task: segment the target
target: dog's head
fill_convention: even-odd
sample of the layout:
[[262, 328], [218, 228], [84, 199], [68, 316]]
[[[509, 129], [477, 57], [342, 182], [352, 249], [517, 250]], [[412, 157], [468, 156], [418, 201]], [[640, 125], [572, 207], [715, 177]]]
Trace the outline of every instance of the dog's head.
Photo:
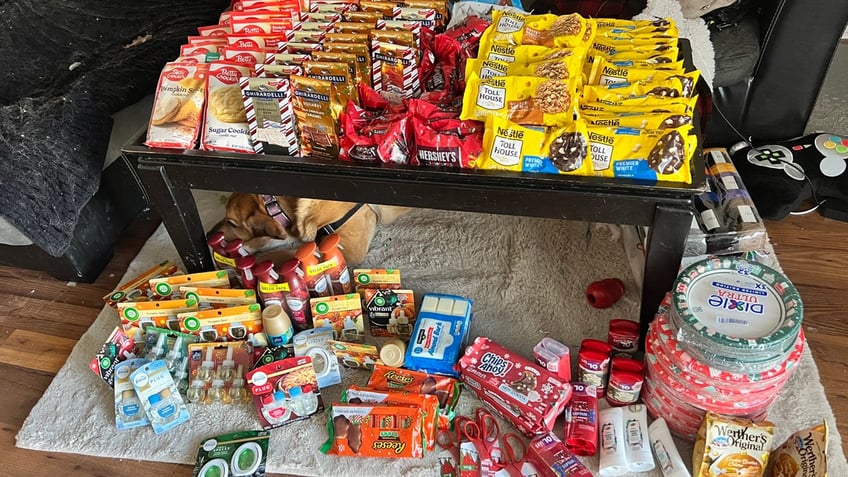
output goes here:
[[[265, 206], [259, 195], [254, 194], [232, 193], [226, 205], [225, 218], [214, 226], [213, 230], [224, 232], [225, 240], [231, 240], [238, 238], [246, 242], [254, 238], [267, 237], [285, 240], [290, 236], [289, 230], [284, 229], [282, 225], [267, 213]], [[278, 202], [288, 217], [292, 216], [292, 207], [290, 201], [285, 198], [278, 197]]]

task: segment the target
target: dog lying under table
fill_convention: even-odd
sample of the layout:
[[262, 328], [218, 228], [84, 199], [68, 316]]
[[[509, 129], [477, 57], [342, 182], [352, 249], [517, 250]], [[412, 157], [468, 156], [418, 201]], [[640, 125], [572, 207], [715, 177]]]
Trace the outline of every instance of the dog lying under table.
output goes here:
[[359, 264], [366, 256], [378, 225], [391, 223], [410, 209], [402, 207], [286, 197], [282, 196], [233, 193], [227, 202], [225, 218], [214, 226], [212, 230], [223, 231], [226, 240], [240, 238], [251, 251], [259, 251], [267, 248], [275, 239], [282, 240], [292, 238], [305, 242], [318, 240], [332, 233], [338, 234], [345, 258], [349, 264]]

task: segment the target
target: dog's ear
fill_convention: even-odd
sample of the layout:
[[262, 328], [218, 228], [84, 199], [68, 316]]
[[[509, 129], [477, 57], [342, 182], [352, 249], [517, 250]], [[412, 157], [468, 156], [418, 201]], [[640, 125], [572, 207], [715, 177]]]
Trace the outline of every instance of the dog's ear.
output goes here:
[[252, 229], [253, 237], [259, 237], [266, 236], [284, 240], [289, 236], [281, 224], [268, 215], [263, 212], [258, 212], [249, 216], [246, 221], [246, 225]]
[[306, 242], [315, 240], [319, 227], [322, 226], [321, 221], [314, 213], [317, 203], [314, 199], [293, 199], [292, 209], [294, 210], [294, 215], [291, 229], [293, 234], [301, 240]]

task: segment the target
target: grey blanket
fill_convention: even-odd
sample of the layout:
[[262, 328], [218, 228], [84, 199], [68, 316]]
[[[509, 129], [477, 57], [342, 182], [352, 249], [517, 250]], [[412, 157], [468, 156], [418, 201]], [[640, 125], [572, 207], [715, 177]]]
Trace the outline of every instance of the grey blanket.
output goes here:
[[229, 5], [226, 0], [139, 1], [123, 0], [0, 0], [0, 55], [5, 61], [0, 74], [0, 214], [52, 256], [61, 256], [69, 245], [81, 211], [98, 188], [112, 124], [111, 114], [153, 93], [162, 65], [178, 56], [180, 44], [200, 26], [217, 23], [218, 15]]

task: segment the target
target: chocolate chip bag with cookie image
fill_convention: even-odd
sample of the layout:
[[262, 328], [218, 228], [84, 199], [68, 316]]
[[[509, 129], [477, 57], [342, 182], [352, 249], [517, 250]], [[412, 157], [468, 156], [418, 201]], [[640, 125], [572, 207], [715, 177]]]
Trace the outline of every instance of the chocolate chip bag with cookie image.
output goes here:
[[497, 116], [519, 124], [545, 126], [564, 126], [572, 123], [574, 119], [573, 112], [577, 102], [574, 96], [574, 78], [563, 80], [529, 76], [505, 76], [482, 79], [473, 71], [467, 81], [460, 118], [484, 121], [490, 116]]
[[[591, 83], [584, 86], [583, 97], [591, 101], [619, 101], [624, 99], [648, 96], [671, 98], [690, 98], [696, 93], [695, 85], [701, 73], [697, 70], [689, 73], [682, 74], [660, 71], [654, 71], [655, 74], [643, 75], [638, 74], [632, 75], [632, 79], [621, 81], [607, 77], [605, 83]], [[594, 78], [603, 82], [605, 79]]]
[[477, 163], [478, 168], [522, 172], [581, 175], [585, 176], [593, 175], [591, 154], [585, 124], [580, 121], [576, 121], [565, 127], [548, 128], [537, 126], [523, 126], [497, 116], [492, 116], [487, 120], [483, 140], [483, 151]]
[[339, 100], [334, 83], [326, 80], [292, 75], [293, 107], [297, 122], [297, 130], [303, 156], [312, 156], [330, 159], [337, 159], [339, 154], [339, 140], [338, 119], [343, 106]]
[[666, 181], [691, 183], [690, 163], [697, 145], [697, 138], [690, 124], [676, 128], [651, 130], [644, 129], [616, 128], [601, 126], [587, 126], [589, 145], [591, 151], [594, 174], [598, 175], [620, 177], [653, 181]]
[[692, 124], [692, 116], [687, 114], [659, 113], [627, 112], [605, 114], [592, 111], [581, 111], [581, 118], [585, 120], [587, 125], [594, 126], [618, 127], [640, 129], [660, 129], [675, 128], [686, 125]]
[[145, 144], [150, 147], [185, 149], [193, 149], [197, 141], [203, 114], [206, 84], [206, 79], [209, 69], [208, 65], [203, 63], [198, 64], [178, 63], [172, 62], [165, 65], [159, 79]]
[[256, 153], [279, 154], [293, 156], [299, 156], [299, 148], [296, 135], [292, 105], [292, 90], [290, 81], [285, 78], [261, 77], [241, 77], [240, 86], [250, 134], [253, 147]]
[[230, 151], [249, 153], [255, 153], [250, 137], [242, 93], [239, 84], [239, 78], [250, 76], [251, 71], [249, 67], [236, 65], [226, 62], [214, 62], [209, 64], [209, 73], [207, 78], [205, 119], [201, 139], [201, 150]]
[[589, 46], [594, 35], [594, 29], [588, 21], [577, 13], [562, 15], [548, 14], [534, 15], [496, 10], [493, 14], [493, 27], [482, 36], [481, 44], [524, 45], [538, 45], [551, 47], [555, 46], [572, 48]]

